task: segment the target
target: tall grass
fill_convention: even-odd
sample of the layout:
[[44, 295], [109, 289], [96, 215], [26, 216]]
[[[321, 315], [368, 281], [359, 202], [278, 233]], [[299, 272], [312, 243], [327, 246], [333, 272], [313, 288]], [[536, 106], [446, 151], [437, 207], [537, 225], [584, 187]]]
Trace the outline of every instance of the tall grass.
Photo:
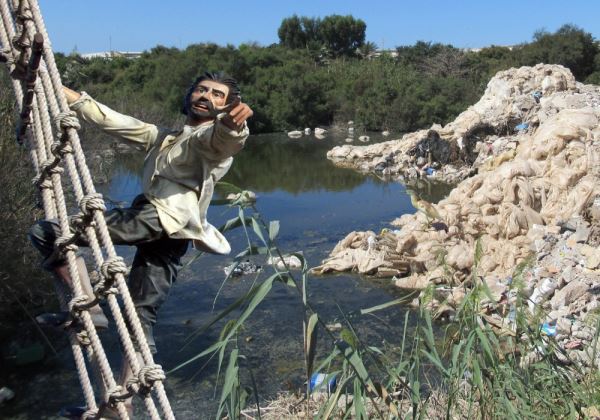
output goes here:
[[[297, 276], [288, 268], [274, 271], [265, 279], [254, 283], [248, 292], [224, 310], [196, 334], [201, 334], [219, 321], [233, 316], [225, 325], [218, 341], [174, 369], [179, 369], [202, 357], [217, 357], [219, 373], [223, 370], [217, 418], [240, 419], [247, 404], [257, 405], [254, 413], [262, 417], [253, 372], [249, 372], [250, 384], [242, 384], [240, 372], [248, 355], [243, 355], [238, 344], [238, 335], [245, 322], [271, 290], [275, 282], [282, 282], [296, 292], [304, 311], [304, 344], [306, 387], [304, 416], [312, 418], [482, 418], [581, 418], [583, 410], [600, 402], [600, 379], [596, 371], [582, 371], [576, 363], [571, 363], [552, 338], [542, 335], [539, 328], [540, 314], [530, 315], [527, 309], [527, 297], [522, 293], [524, 264], [516, 268], [510, 292], [515, 297], [512, 321], [501, 327], [486, 322], [487, 315], [481, 302], [492, 295], [477, 275], [477, 265], [481, 257], [481, 250], [478, 245], [475, 250], [475, 265], [470, 283], [472, 286], [441, 338], [436, 332], [429, 311], [424, 309], [432, 292], [423, 295], [418, 313], [406, 313], [404, 330], [400, 340], [399, 353], [393, 356], [386, 350], [362, 341], [353, 327], [350, 317], [345, 318], [345, 325], [339, 335], [330, 332], [309, 301], [307, 291], [310, 281], [307, 263], [299, 252], [295, 254], [304, 264]], [[250, 256], [283, 257], [276, 243], [280, 225], [277, 221], [265, 222], [246, 193], [231, 185], [221, 184], [227, 191], [238, 193], [235, 200], [215, 200], [215, 204], [228, 204], [237, 208], [238, 214], [220, 228], [225, 231], [239, 227], [244, 230], [248, 246], [234, 259], [238, 263]], [[309, 384], [312, 373], [329, 372], [320, 389], [311, 390]], [[330, 352], [324, 355], [316, 355], [318, 332], [330, 343]], [[361, 311], [358, 315], [365, 315], [400, 304], [401, 299]], [[309, 402], [311, 393], [319, 392], [323, 398], [316, 409]], [[417, 319], [416, 333], [408, 330], [409, 316]], [[327, 382], [335, 376], [338, 387], [327, 392]]]

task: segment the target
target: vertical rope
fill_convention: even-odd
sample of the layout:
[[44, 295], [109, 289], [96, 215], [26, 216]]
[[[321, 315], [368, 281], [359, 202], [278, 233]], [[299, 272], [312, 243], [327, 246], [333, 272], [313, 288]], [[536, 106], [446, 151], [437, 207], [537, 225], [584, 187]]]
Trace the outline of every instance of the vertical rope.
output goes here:
[[[61, 111], [66, 112], [69, 108], [62, 90], [62, 84], [58, 73], [45, 26], [42, 19], [40, 10], [36, 0], [29, 0], [29, 6], [31, 10], [37, 31], [43, 35], [46, 42], [44, 46], [44, 59], [47, 63], [48, 71]], [[143, 359], [146, 366], [154, 366], [154, 360], [147, 343], [132, 300], [123, 275], [119, 273], [116, 277], [117, 286], [123, 298], [126, 315], [130, 321], [134, 336], [139, 344]], [[74, 156], [82, 178], [84, 189], [88, 195], [96, 194], [91, 175], [85, 161], [85, 157], [82, 150], [76, 130], [70, 127], [67, 131], [73, 148]], [[93, 213], [98, 235], [107, 253], [109, 259], [118, 258], [109, 234], [104, 217], [102, 212], [97, 210]], [[163, 413], [167, 419], [175, 419], [163, 385], [161, 381], [156, 381], [155, 386]]]
[[[128, 415], [121, 401], [124, 395], [116, 384], [87, 308], [96, 302], [89, 302], [81, 286], [75, 253], [76, 247], [66, 244], [71, 236], [61, 179], [62, 169], [56, 165], [64, 161], [71, 179], [76, 198], [81, 204], [83, 212], [92, 216], [97, 232], [88, 224], [85, 229], [97, 268], [119, 261], [110, 237], [103, 214], [104, 205], [96, 206], [88, 212], [83, 204], [85, 199], [97, 196], [76, 130], [72, 126], [62, 127], [68, 138], [54, 143], [50, 118], [57, 118], [69, 110], [40, 11], [36, 0], [9, 3], [9, 8], [0, 0], [2, 8], [2, 20], [8, 33], [0, 33], [2, 44], [9, 45], [8, 36], [14, 36], [15, 27], [7, 9], [17, 10], [17, 19], [24, 30], [19, 40], [23, 48], [21, 59], [25, 58], [28, 35], [37, 30], [45, 39], [43, 55], [48, 67], [48, 73], [41, 72], [41, 82], [36, 87], [36, 102], [33, 106], [33, 131], [37, 140], [35, 149], [31, 148], [32, 161], [42, 175], [49, 173], [54, 195], [50, 192], [48, 181], [42, 191], [46, 215], [58, 215], [62, 237], [56, 241], [61, 242], [65, 252], [75, 297], [71, 304], [72, 310], [78, 313], [90, 340], [89, 356], [98, 362], [103, 382], [109, 389], [108, 397], [116, 402], [116, 408], [121, 418], [127, 419]], [[106, 296], [125, 350], [125, 356], [138, 380], [128, 384], [128, 391], [135, 391], [143, 397], [148, 412], [153, 419], [160, 419], [150, 393], [144, 392], [146, 386], [154, 386], [162, 410], [166, 418], [175, 419], [162, 383], [164, 375], [160, 366], [155, 365], [121, 270], [111, 274], [123, 298], [126, 316], [140, 347], [145, 367], [140, 367], [130, 335], [115, 296], [111, 292]], [[89, 392], [91, 385], [87, 386], [79, 375], [91, 413], [96, 409], [93, 394]], [[84, 371], [87, 376], [80, 346], [76, 344], [73, 349], [78, 367], [83, 363]], [[13, 80], [13, 87], [22, 107], [23, 89]], [[106, 262], [98, 240], [98, 236], [107, 254]], [[18, 58], [13, 50], [11, 58], [14, 63]], [[49, 158], [52, 153], [54, 158]]]
[[[70, 232], [61, 181], [60, 168], [56, 167], [51, 169], [51, 179], [55, 194], [59, 204], [57, 210], [62, 233], [66, 237]], [[83, 358], [81, 348], [77, 345], [73, 345], [73, 351], [87, 405], [89, 410], [96, 410], [95, 400]], [[83, 298], [83, 294], [76, 264], [76, 258], [72, 247], [67, 250], [67, 256], [69, 271], [73, 284], [73, 288], [76, 298]], [[95, 353], [103, 353], [103, 350], [88, 312], [84, 310], [81, 314], [81, 318], [85, 325], [87, 331], [91, 332], [90, 337], [91, 343]], [[34, 125], [37, 129], [42, 128], [42, 131], [36, 133], [36, 137], [39, 145], [41, 137], [51, 142], [51, 130], [47, 129], [48, 124], [47, 117], [47, 113], [41, 113], [37, 112], [35, 117], [41, 117], [41, 128], [37, 118]], [[106, 357], [99, 362], [104, 379], [112, 388], [116, 387], [111, 369], [107, 362]], [[1, 4], [3, 24], [9, 20], [6, 6], [3, 1]], [[128, 418], [126, 410], [121, 402], [116, 406], [122, 418]], [[20, 39], [22, 40], [27, 38], [27, 26], [23, 24], [23, 33]], [[4, 24], [3, 26], [10, 31], [13, 26]], [[40, 145], [36, 150], [43, 151], [43, 146]], [[44, 128], [46, 128], [46, 133], [42, 133]], [[19, 89], [16, 92], [19, 97]], [[50, 137], [44, 136], [50, 133]], [[23, 56], [26, 51], [22, 51]]]

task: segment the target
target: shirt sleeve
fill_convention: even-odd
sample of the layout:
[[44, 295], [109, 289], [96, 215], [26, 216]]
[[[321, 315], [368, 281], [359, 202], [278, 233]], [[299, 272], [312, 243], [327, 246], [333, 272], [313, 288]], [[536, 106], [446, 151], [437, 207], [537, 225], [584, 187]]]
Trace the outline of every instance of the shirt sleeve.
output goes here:
[[119, 113], [104, 105], [96, 101], [89, 95], [85, 92], [81, 92], [81, 97], [70, 105], [70, 108], [77, 113], [80, 118], [87, 122], [94, 124], [108, 134], [124, 139], [144, 144], [147, 150], [153, 145], [158, 135], [158, 129], [155, 125], [146, 123], [135, 118]]
[[230, 128], [220, 120], [226, 114], [220, 114], [215, 121], [211, 136], [209, 140], [204, 142], [201, 137], [197, 143], [201, 149], [201, 152], [207, 159], [215, 161], [221, 161], [237, 153], [242, 149], [249, 134], [249, 130], [246, 123], [240, 131]]

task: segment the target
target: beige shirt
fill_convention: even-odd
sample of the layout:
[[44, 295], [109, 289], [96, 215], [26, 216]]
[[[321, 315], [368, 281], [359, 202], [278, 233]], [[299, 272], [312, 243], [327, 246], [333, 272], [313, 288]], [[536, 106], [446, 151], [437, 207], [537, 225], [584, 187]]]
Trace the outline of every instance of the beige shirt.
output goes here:
[[156, 207], [161, 224], [171, 238], [193, 239], [196, 248], [225, 255], [231, 251], [230, 245], [221, 233], [213, 226], [208, 223], [206, 217], [208, 207], [212, 198], [215, 183], [225, 175], [232, 163], [232, 156], [242, 148], [249, 133], [246, 124], [240, 132], [230, 129], [220, 120], [225, 114], [219, 115], [216, 121], [196, 126], [185, 126], [183, 130], [177, 131], [166, 130], [119, 113], [97, 102], [83, 91], [81, 98], [71, 104], [71, 109], [77, 112], [80, 118], [96, 125], [106, 133], [145, 145], [147, 152], [144, 163], [142, 183], [144, 196]]

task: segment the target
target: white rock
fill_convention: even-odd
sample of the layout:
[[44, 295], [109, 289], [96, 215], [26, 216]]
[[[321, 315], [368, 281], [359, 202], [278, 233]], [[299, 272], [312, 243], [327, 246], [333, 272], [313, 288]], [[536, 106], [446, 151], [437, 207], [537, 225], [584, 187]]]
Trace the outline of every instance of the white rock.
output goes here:
[[315, 135], [323, 135], [327, 134], [328, 131], [325, 129], [318, 127], [317, 126], [314, 130]]
[[364, 136], [359, 136], [359, 141], [364, 142], [368, 142], [370, 141], [370, 137], [366, 135], [362, 135]]
[[568, 305], [583, 295], [588, 291], [589, 287], [586, 283], [580, 280], [573, 280], [564, 287], [556, 292], [552, 298], [550, 302], [553, 309], [557, 309]]
[[302, 137], [303, 133], [302, 132], [298, 130], [294, 130], [287, 133], [288, 137], [293, 138], [298, 138]]
[[310, 135], [312, 131], [311, 128], [305, 128], [304, 130], [304, 134], [306, 135]]
[[381, 134], [385, 137], [389, 136], [390, 134], [391, 133], [387, 130], [384, 130]]
[[570, 320], [563, 317], [557, 320], [557, 325], [556, 323], [557, 330], [557, 334], [562, 334], [567, 335], [567, 336], [571, 334], [572, 324]]
[[594, 270], [598, 268], [600, 265], [600, 250], [596, 249], [594, 253], [586, 258], [586, 268]]
[[302, 262], [298, 257], [294, 255], [288, 256], [283, 256], [283, 259], [276, 257], [270, 257], [267, 261], [267, 265], [275, 265], [278, 270], [286, 270], [286, 265], [291, 269], [298, 269], [302, 267]]

